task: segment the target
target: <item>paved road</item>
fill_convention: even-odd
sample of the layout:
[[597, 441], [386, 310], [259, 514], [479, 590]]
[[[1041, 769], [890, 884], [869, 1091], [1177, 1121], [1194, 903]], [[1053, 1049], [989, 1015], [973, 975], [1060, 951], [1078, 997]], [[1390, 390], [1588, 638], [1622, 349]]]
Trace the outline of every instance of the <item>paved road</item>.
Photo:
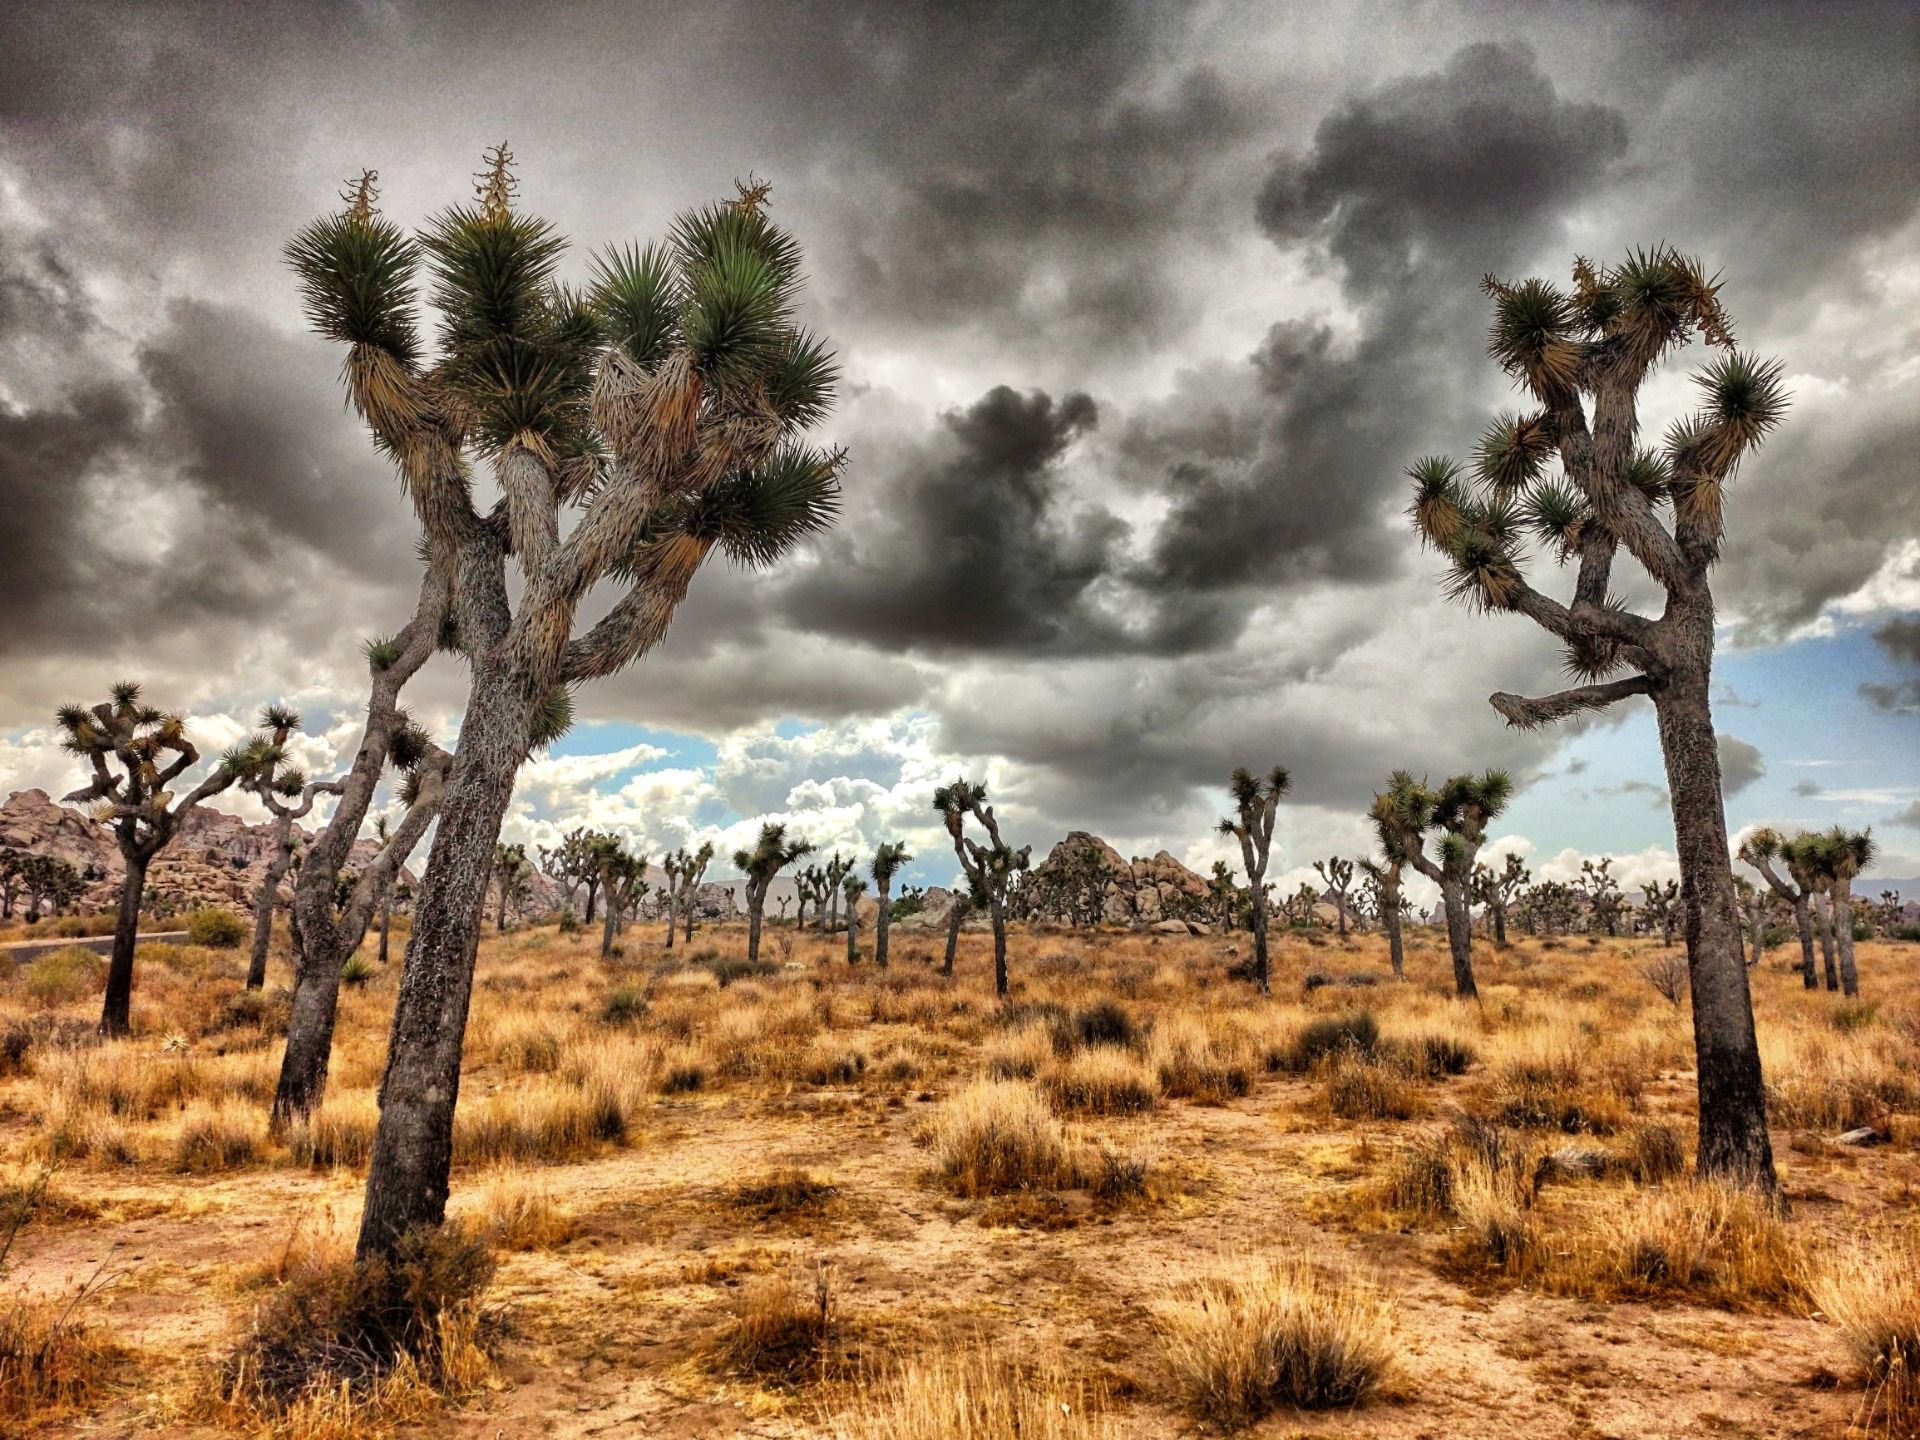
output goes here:
[[[18, 963], [27, 963], [44, 953], [60, 949], [77, 946], [102, 954], [109, 954], [112, 948], [113, 935], [87, 937], [60, 937], [0, 943], [0, 957]], [[143, 932], [138, 937], [137, 943], [161, 942], [166, 943], [181, 943], [187, 940], [189, 932], [182, 930], [166, 932]]]

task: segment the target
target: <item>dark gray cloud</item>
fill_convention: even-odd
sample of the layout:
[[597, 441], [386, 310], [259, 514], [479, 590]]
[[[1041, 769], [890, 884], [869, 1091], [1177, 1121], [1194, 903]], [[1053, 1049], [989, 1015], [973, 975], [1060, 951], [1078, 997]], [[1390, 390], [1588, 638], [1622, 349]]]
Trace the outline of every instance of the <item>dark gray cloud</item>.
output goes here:
[[1884, 824], [1914, 828], [1920, 828], [1920, 801], [1915, 801], [1901, 811], [1885, 817]]
[[1892, 617], [1873, 631], [1873, 638], [1893, 659], [1920, 667], [1920, 614], [1905, 614]]
[[1726, 732], [1719, 732], [1716, 737], [1724, 796], [1730, 798], [1747, 789], [1765, 775], [1766, 768], [1761, 751], [1753, 744]]
[[1864, 682], [1857, 687], [1859, 695], [1877, 709], [1899, 713], [1920, 713], [1920, 677], [1891, 684]]

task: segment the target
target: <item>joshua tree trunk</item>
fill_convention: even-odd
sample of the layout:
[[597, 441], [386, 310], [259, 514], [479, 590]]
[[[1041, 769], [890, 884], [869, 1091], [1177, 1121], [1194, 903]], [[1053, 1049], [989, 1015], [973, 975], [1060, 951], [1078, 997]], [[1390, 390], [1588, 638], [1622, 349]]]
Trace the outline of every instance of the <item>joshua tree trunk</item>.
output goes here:
[[389, 963], [389, 944], [393, 902], [390, 884], [381, 902], [380, 914], [378, 960], [383, 966]]
[[276, 814], [273, 818], [271, 845], [265, 876], [256, 896], [251, 954], [245, 988], [258, 991], [264, 987], [274, 914], [278, 901], [278, 887], [290, 864], [291, 854], [288, 844], [292, 821], [290, 815]]
[[682, 905], [682, 935], [683, 941], [690, 944], [695, 929], [695, 915], [694, 894], [691, 886]]
[[968, 905], [964, 898], [956, 895], [950, 908], [948, 928], [944, 958], [941, 974], [950, 978], [954, 973], [957, 948], [961, 927]]
[[605, 959], [611, 956], [618, 927], [618, 917], [619, 907], [610, 891], [605, 911], [601, 951], [601, 958]]
[[1803, 988], [1813, 990], [1818, 988], [1819, 982], [1816, 970], [1814, 937], [1812, 919], [1809, 902], [1803, 893], [1793, 901], [1796, 926], [1801, 946]]
[[670, 880], [667, 893], [666, 914], [665, 949], [670, 952], [674, 948], [676, 923], [677, 918], [676, 911], [677, 895]]
[[1749, 941], [1751, 953], [1750, 968], [1758, 968], [1764, 957], [1764, 943], [1765, 914], [1764, 906], [1756, 904], [1749, 922]]
[[1686, 950], [1694, 1021], [1699, 1099], [1698, 1171], [1773, 1193], [1776, 1186], [1747, 972], [1742, 960], [1739, 915], [1726, 831], [1720, 769], [1709, 699], [1712, 616], [1710, 605], [1700, 608], [1691, 627], [1695, 663], [1675, 670], [1653, 696], [1668, 779], [1681, 875]]
[[124, 853], [126, 864], [99, 1030], [102, 1035], [112, 1039], [130, 1035], [130, 1005], [141, 900], [151, 856], [136, 849]]
[[417, 1226], [437, 1226], [444, 1220], [461, 1061], [477, 937], [494, 853], [516, 774], [525, 756], [530, 704], [504, 658], [476, 661], [458, 749], [440, 808], [439, 824], [423, 878], [393, 1018], [357, 1254], [361, 1259], [392, 1255], [404, 1234]]
[[764, 895], [756, 895], [749, 886], [748, 899], [748, 921], [749, 925], [747, 959], [749, 964], [757, 963], [759, 954], [763, 912]]
[[888, 942], [890, 914], [890, 884], [881, 884], [879, 888], [875, 935], [875, 961], [877, 968], [888, 968]]
[[847, 946], [847, 962], [851, 968], [857, 961], [857, 916], [854, 904], [849, 900], [846, 930]]
[[[498, 902], [496, 916], [496, 933], [504, 932], [508, 905], [508, 883], [506, 878], [503, 874], [499, 879], [498, 892]], [[609, 915], [611, 915], [613, 906], [609, 906]]]
[[1506, 916], [1504, 906], [1494, 902], [1488, 906], [1492, 922], [1494, 940], [1497, 946], [1505, 946], [1507, 942]]
[[1449, 876], [1441, 881], [1443, 907], [1458, 998], [1478, 999], [1471, 957], [1471, 915], [1465, 880]]
[[1404, 978], [1404, 950], [1400, 911], [1400, 892], [1398, 878], [1383, 884], [1380, 891], [1381, 907], [1381, 923], [1388, 940], [1391, 969], [1396, 978]]
[[1825, 988], [1830, 992], [1837, 992], [1840, 987], [1835, 950], [1835, 930], [1830, 902], [1820, 903], [1829, 897], [1821, 896], [1815, 900], [1814, 905], [1819, 925], [1819, 934], [1825, 978]]
[[598, 879], [590, 879], [585, 882], [587, 896], [583, 924], [591, 926], [596, 915], [596, 902], [598, 891]]
[[1270, 979], [1268, 941], [1268, 909], [1263, 889], [1255, 886], [1250, 911], [1250, 929], [1253, 948], [1254, 980], [1258, 993], [1265, 995], [1270, 993]]
[[1008, 973], [1006, 955], [1006, 914], [1004, 901], [996, 896], [989, 905], [993, 937], [996, 996], [1003, 999], [1009, 994]]
[[1850, 884], [1845, 879], [1835, 883], [1831, 895], [1835, 944], [1838, 953], [1840, 982], [1843, 994], [1849, 998], [1858, 998], [1859, 990], [1855, 959]]

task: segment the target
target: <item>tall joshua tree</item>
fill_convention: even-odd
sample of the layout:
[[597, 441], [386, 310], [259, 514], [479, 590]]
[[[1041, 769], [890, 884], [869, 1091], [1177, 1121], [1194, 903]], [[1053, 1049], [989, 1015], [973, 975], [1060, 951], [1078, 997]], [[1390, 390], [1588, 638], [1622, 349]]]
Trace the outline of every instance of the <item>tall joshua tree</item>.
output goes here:
[[302, 726], [299, 714], [287, 707], [273, 703], [263, 708], [258, 720], [259, 734], [234, 757], [239, 786], [259, 799], [269, 814], [269, 836], [265, 870], [254, 901], [254, 923], [246, 988], [254, 991], [264, 987], [274, 914], [279, 905], [279, 888], [290, 867], [294, 853], [293, 824], [310, 813], [319, 793], [339, 793], [338, 782], [308, 782], [304, 772], [286, 760], [287, 740]]
[[824, 895], [827, 903], [820, 916], [820, 928], [823, 933], [829, 933], [838, 925], [838, 912], [842, 886], [846, 877], [854, 869], [854, 862], [835, 851], [828, 859], [824, 868]]
[[1834, 945], [1838, 953], [1840, 982], [1843, 993], [1849, 998], [1857, 997], [1859, 993], [1853, 934], [1852, 883], [1861, 872], [1871, 866], [1878, 848], [1870, 831], [1850, 832], [1839, 825], [1815, 837], [1811, 848], [1816, 869], [1828, 896]]
[[573, 897], [583, 885], [588, 890], [583, 923], [590, 924], [594, 917], [600, 877], [595, 845], [597, 834], [583, 827], [576, 827], [564, 834], [558, 844], [552, 847], [540, 847], [541, 870], [561, 886], [567, 907], [571, 907]]
[[[422, 581], [414, 615], [395, 635], [372, 639], [362, 647], [369, 667], [370, 690], [360, 742], [346, 772], [339, 778], [336, 802], [325, 826], [305, 845], [294, 884], [290, 916], [299, 951], [286, 1043], [272, 1111], [276, 1129], [317, 1107], [324, 1095], [342, 975], [348, 958], [357, 951], [376, 906], [383, 907], [407, 860], [436, 817], [451, 760], [408, 715], [400, 703], [400, 692], [445, 639], [448, 588], [443, 577], [429, 568]], [[380, 783], [389, 768], [403, 776], [400, 796], [406, 811], [368, 864], [349, 870], [353, 850]]]
[[[1663, 246], [1600, 270], [1576, 260], [1570, 292], [1535, 278], [1514, 286], [1488, 276], [1483, 286], [1495, 306], [1489, 352], [1528, 395], [1527, 411], [1495, 420], [1477, 451], [1473, 484], [1452, 460], [1431, 457], [1414, 465], [1414, 525], [1451, 563], [1450, 593], [1485, 610], [1526, 615], [1562, 643], [1570, 667], [1590, 683], [1538, 699], [1496, 693], [1491, 703], [1512, 725], [1532, 727], [1643, 695], [1652, 699], [1667, 772], [1681, 876], [1697, 1060], [1701, 1170], [1772, 1192], [1776, 1186], [1727, 835], [1710, 693], [1715, 615], [1709, 576], [1723, 540], [1725, 492], [1740, 463], [1779, 422], [1787, 406], [1780, 364], [1739, 351], [1715, 282], [1696, 261]], [[1694, 375], [1703, 405], [1669, 429], [1657, 449], [1639, 449], [1638, 391], [1662, 360], [1694, 334], [1720, 353]], [[1528, 533], [1577, 572], [1571, 605], [1535, 590], [1523, 576], [1523, 542]], [[1613, 563], [1623, 550], [1664, 593], [1658, 618], [1633, 612], [1611, 592]]]
[[1488, 914], [1495, 943], [1502, 946], [1507, 944], [1507, 920], [1510, 909], [1519, 892], [1531, 882], [1530, 871], [1517, 854], [1507, 851], [1501, 871], [1496, 872], [1486, 865], [1475, 865], [1469, 897], [1480, 903]]
[[524, 845], [497, 843], [494, 850], [493, 869], [494, 881], [497, 889], [496, 932], [504, 932], [509, 904], [526, 880], [530, 868]]
[[715, 853], [712, 841], [704, 841], [690, 856], [683, 851], [683, 866], [681, 880], [682, 901], [680, 907], [682, 919], [682, 938], [689, 943], [693, 937], [697, 915], [695, 901], [697, 893]]
[[124, 681], [114, 686], [109, 700], [92, 706], [67, 705], [56, 712], [64, 749], [90, 763], [93, 776], [87, 785], [65, 796], [65, 803], [88, 806], [93, 819], [112, 830], [126, 866], [99, 1030], [106, 1037], [130, 1034], [130, 1007], [140, 906], [151, 861], [175, 836], [183, 820], [204, 801], [242, 779], [239, 753], [230, 753], [192, 790], [180, 797], [170, 788], [199, 761], [199, 752], [187, 737], [184, 719], [141, 704], [139, 685]]
[[1581, 878], [1575, 885], [1588, 904], [1589, 932], [1597, 925], [1610, 938], [1616, 936], [1626, 904], [1618, 879], [1612, 873], [1612, 856], [1598, 860], [1582, 859]]
[[1207, 882], [1207, 886], [1214, 914], [1224, 934], [1232, 931], [1239, 898], [1239, 887], [1235, 881], [1232, 869], [1223, 861], [1216, 860], [1213, 864], [1211, 875]]
[[601, 886], [605, 912], [600, 954], [603, 960], [611, 956], [616, 938], [623, 928], [628, 911], [637, 906], [649, 887], [646, 877], [647, 861], [645, 857], [628, 850], [617, 837], [603, 837], [600, 852]]
[[674, 947], [678, 905], [680, 901], [681, 877], [688, 858], [686, 850], [682, 847], [665, 855], [660, 863], [666, 882], [662, 888], [666, 923], [665, 936], [665, 948], [670, 952]]
[[1404, 977], [1404, 947], [1401, 923], [1401, 881], [1403, 861], [1391, 858], [1382, 861], [1367, 857], [1360, 861], [1382, 930], [1388, 940], [1390, 965], [1395, 977]]
[[[395, 1012], [358, 1248], [361, 1258], [393, 1254], [406, 1230], [443, 1220], [475, 946], [491, 857], [517, 771], [577, 686], [621, 670], [658, 644], [699, 568], [716, 549], [752, 566], [769, 564], [832, 520], [842, 456], [803, 443], [802, 434], [829, 411], [836, 372], [829, 352], [790, 318], [801, 275], [798, 245], [766, 216], [767, 186], [743, 186], [737, 200], [682, 214], [665, 243], [603, 251], [584, 291], [557, 282], [563, 237], [517, 207], [511, 156], [504, 145], [490, 153], [473, 203], [444, 210], [413, 240], [377, 214], [372, 173], [348, 189], [342, 210], [307, 227], [288, 247], [315, 330], [345, 345], [348, 397], [398, 468], [421, 525], [430, 564], [452, 584], [452, 639], [469, 663], [461, 733], [421, 887]], [[414, 286], [424, 263], [439, 324], [436, 354], [421, 337]], [[470, 466], [487, 463], [502, 499], [484, 514], [474, 503]], [[613, 602], [600, 621], [581, 628], [579, 606], [590, 591], [611, 589]]]
[[[1006, 953], [1007, 898], [1016, 877], [1029, 868], [1031, 846], [1014, 850], [1003, 841], [993, 808], [986, 803], [987, 794], [984, 782], [975, 783], [962, 778], [936, 789], [932, 803], [950, 835], [973, 897], [988, 908], [993, 934], [996, 995], [1004, 999], [1009, 992]], [[987, 836], [984, 845], [966, 833], [966, 823], [971, 818]]]
[[[1816, 989], [1819, 983], [1816, 971], [1811, 902], [1815, 889], [1811, 876], [1795, 849], [1794, 842], [1770, 827], [1764, 827], [1749, 834], [1739, 847], [1738, 858], [1758, 872], [1773, 893], [1792, 907], [1801, 948], [1801, 967], [1804, 989]], [[1776, 860], [1786, 865], [1789, 873], [1784, 880], [1775, 867]], [[1669, 943], [1671, 936], [1663, 910], [1662, 921]]]
[[[1376, 825], [1393, 833], [1404, 860], [1440, 887], [1458, 996], [1478, 998], [1471, 958], [1470, 888], [1475, 861], [1485, 838], [1486, 826], [1504, 810], [1512, 794], [1512, 782], [1503, 770], [1489, 769], [1481, 774], [1452, 776], [1435, 790], [1405, 771], [1394, 771], [1387, 790], [1376, 796], [1372, 814]], [[1439, 831], [1437, 856], [1427, 855], [1423, 835], [1431, 829]]]
[[859, 899], [866, 893], [867, 881], [856, 873], [849, 873], [842, 880], [840, 889], [846, 901], [847, 909], [846, 931], [847, 937], [847, 960], [850, 967], [857, 962], [857, 907]]
[[947, 978], [953, 977], [959, 938], [963, 924], [977, 902], [972, 895], [955, 890], [948, 914], [948, 925], [941, 974]]
[[1320, 875], [1324, 885], [1335, 895], [1337, 916], [1337, 933], [1344, 938], [1347, 932], [1348, 895], [1354, 878], [1355, 867], [1352, 861], [1336, 856], [1314, 862], [1314, 868]]
[[806, 841], [787, 838], [784, 824], [771, 822], [762, 825], [754, 849], [735, 851], [733, 862], [745, 877], [749, 927], [747, 960], [751, 963], [757, 962], [766, 897], [769, 887], [779, 871], [796, 860], [813, 853], [815, 847]]
[[1270, 994], [1268, 923], [1269, 899], [1265, 880], [1279, 802], [1291, 788], [1290, 774], [1285, 766], [1275, 766], [1266, 776], [1257, 777], [1243, 767], [1234, 771], [1227, 790], [1236, 808], [1236, 815], [1219, 820], [1218, 833], [1238, 839], [1251, 900], [1250, 914], [1253, 955], [1253, 978], [1259, 994]]
[[882, 842], [877, 848], [870, 865], [870, 872], [878, 901], [875, 937], [875, 963], [878, 968], [887, 968], [891, 894], [891, 888], [896, 875], [913, 857], [902, 842]]
[[[1669, 879], [1663, 884], [1648, 884], [1642, 891], [1644, 908], [1660, 927], [1663, 945], [1671, 945], [1675, 918], [1679, 910], [1679, 886], [1677, 880]], [[1810, 948], [1806, 954], [1809, 966], [1811, 962]]]

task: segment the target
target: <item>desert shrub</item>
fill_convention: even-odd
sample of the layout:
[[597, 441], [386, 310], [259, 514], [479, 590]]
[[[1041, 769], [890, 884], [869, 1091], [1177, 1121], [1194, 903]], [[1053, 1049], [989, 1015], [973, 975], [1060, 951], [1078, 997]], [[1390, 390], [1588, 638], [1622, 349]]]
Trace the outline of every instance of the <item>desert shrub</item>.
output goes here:
[[1048, 1075], [1044, 1086], [1055, 1103], [1063, 1108], [1101, 1115], [1137, 1113], [1154, 1107], [1159, 1093], [1156, 1073], [1128, 1052], [1103, 1043], [1086, 1049], [1057, 1064]]
[[341, 972], [341, 983], [349, 987], [356, 988], [366, 985], [380, 973], [380, 968], [376, 962], [361, 954], [355, 953], [346, 959]]
[[1581, 1065], [1569, 1052], [1521, 1056], [1503, 1063], [1496, 1078], [1495, 1094], [1499, 1118], [1509, 1126], [1556, 1129], [1566, 1133], [1611, 1134], [1625, 1123], [1625, 1108], [1618, 1096], [1584, 1083]]
[[752, 1375], [760, 1381], [792, 1386], [826, 1371], [834, 1326], [834, 1309], [830, 1274], [824, 1266], [816, 1265], [803, 1278], [786, 1273], [763, 1277], [748, 1286], [730, 1305], [712, 1345], [712, 1360], [724, 1370]]
[[703, 1089], [707, 1080], [707, 1067], [704, 1059], [698, 1051], [684, 1049], [669, 1054], [661, 1070], [660, 1087], [663, 1094], [687, 1094]]
[[1163, 1092], [1169, 1096], [1217, 1103], [1249, 1094], [1253, 1084], [1253, 1066], [1232, 1044], [1219, 1041], [1199, 1022], [1182, 1019], [1160, 1025], [1153, 1031], [1148, 1058], [1159, 1074]]
[[1059, 1182], [1068, 1168], [1065, 1140], [1047, 1105], [1031, 1087], [1018, 1081], [978, 1081], [949, 1100], [936, 1116], [931, 1139], [938, 1171], [945, 1184], [958, 1195], [972, 1198], [1020, 1189], [1049, 1187]]
[[557, 1204], [548, 1188], [537, 1180], [515, 1170], [503, 1170], [494, 1176], [481, 1193], [476, 1208], [479, 1235], [496, 1248], [520, 1252], [552, 1249], [572, 1238], [577, 1226], [573, 1216]]
[[648, 994], [642, 986], [628, 984], [614, 986], [607, 994], [601, 1009], [601, 1020], [606, 1024], [620, 1026], [635, 1024], [646, 1017], [649, 1004]]
[[489, 1246], [457, 1225], [450, 1224], [402, 1236], [394, 1260], [305, 1257], [257, 1309], [245, 1334], [227, 1361], [225, 1379], [230, 1397], [279, 1408], [336, 1386], [363, 1386], [409, 1362], [431, 1381], [454, 1378], [471, 1363], [472, 1317], [495, 1269]]
[[1195, 1286], [1191, 1294], [1164, 1306], [1157, 1317], [1164, 1356], [1190, 1406], [1204, 1418], [1229, 1429], [1241, 1428], [1284, 1404], [1310, 1410], [1353, 1406], [1365, 1400], [1393, 1372], [1394, 1352], [1389, 1308], [1378, 1292], [1347, 1277], [1331, 1277], [1296, 1256], [1266, 1260], [1243, 1275], [1211, 1279]]
[[561, 1042], [552, 1031], [537, 1023], [523, 1023], [507, 1029], [495, 1042], [495, 1052], [501, 1064], [513, 1072], [523, 1074], [551, 1074], [559, 1068], [561, 1056]]
[[1033, 1078], [1053, 1059], [1055, 1051], [1049, 1028], [1045, 1023], [1030, 1023], [1013, 1030], [1000, 1032], [991, 1037], [985, 1047], [986, 1069], [990, 1077], [1004, 1080]]
[[1119, 1147], [1103, 1137], [1094, 1145], [1090, 1162], [1086, 1166], [1086, 1182], [1096, 1200], [1111, 1206], [1147, 1197], [1152, 1157], [1145, 1150]]
[[1289, 1045], [1272, 1057], [1279, 1068], [1302, 1074], [1321, 1061], [1341, 1052], [1349, 1052], [1364, 1056], [1372, 1055], [1379, 1043], [1379, 1027], [1371, 1012], [1362, 1010], [1315, 1019], [1304, 1026]]
[[1677, 1008], [1689, 994], [1690, 978], [1687, 959], [1683, 952], [1670, 950], [1658, 953], [1642, 965], [1641, 974], [1660, 996]]
[[1857, 1244], [1828, 1261], [1811, 1280], [1811, 1300], [1836, 1328], [1869, 1387], [1869, 1398], [1855, 1418], [1862, 1432], [1902, 1436], [1920, 1434], [1920, 1243], [1911, 1234], [1869, 1246]]
[[1515, 1279], [1523, 1279], [1535, 1272], [1546, 1258], [1546, 1247], [1531, 1202], [1530, 1180], [1521, 1176], [1517, 1165], [1505, 1164], [1490, 1166], [1476, 1158], [1455, 1167], [1452, 1185], [1452, 1212], [1459, 1226], [1449, 1245], [1455, 1260], [1488, 1265]]
[[0, 1029], [0, 1076], [11, 1076], [25, 1073], [29, 1066], [29, 1058], [33, 1045], [33, 1032], [28, 1026], [17, 1021], [7, 1023], [4, 1029]]
[[1326, 1068], [1325, 1099], [1331, 1114], [1346, 1119], [1383, 1119], [1406, 1120], [1422, 1112], [1423, 1105], [1403, 1066], [1390, 1057], [1371, 1057], [1358, 1052], [1339, 1053]]
[[1139, 1035], [1135, 1023], [1125, 1008], [1110, 1000], [1079, 1011], [1072, 1018], [1070, 1035], [1082, 1046], [1132, 1046]]
[[84, 1289], [72, 1297], [37, 1297], [17, 1294], [0, 1305], [0, 1422], [23, 1422], [35, 1428], [14, 1430], [10, 1424], [0, 1425], [0, 1432], [27, 1436], [65, 1413], [89, 1404], [108, 1390], [127, 1355], [91, 1317], [93, 1291]]
[[1832, 1007], [1828, 1014], [1828, 1019], [1833, 1028], [1843, 1034], [1851, 1034], [1870, 1026], [1877, 1017], [1879, 1008], [1876, 1003], [1867, 1001], [1844, 1001]]
[[221, 1003], [214, 1016], [212, 1028], [216, 1031], [256, 1028], [281, 1033], [286, 1029], [291, 1013], [291, 992], [283, 989], [269, 992], [263, 989], [240, 989], [227, 996]]
[[1636, 1181], [1644, 1185], [1657, 1184], [1683, 1174], [1687, 1167], [1685, 1143], [1679, 1131], [1668, 1122], [1647, 1120], [1635, 1123], [1624, 1135], [1624, 1164]]
[[1803, 1293], [1804, 1264], [1797, 1246], [1765, 1198], [1743, 1188], [1702, 1179], [1676, 1181], [1646, 1192], [1630, 1192], [1627, 1205], [1602, 1223], [1600, 1245], [1583, 1246], [1569, 1286], [1581, 1292], [1640, 1294], [1687, 1292], [1732, 1305], [1779, 1303]]
[[249, 1106], [196, 1104], [184, 1113], [175, 1136], [173, 1166], [182, 1173], [207, 1174], [239, 1168], [255, 1163], [262, 1157], [263, 1141], [258, 1112]]
[[319, 1169], [339, 1167], [358, 1168], [368, 1163], [378, 1123], [378, 1109], [371, 1094], [362, 1093], [347, 1097], [329, 1097], [310, 1115], [295, 1120], [287, 1129], [285, 1139], [291, 1160], [297, 1164]]
[[49, 1092], [67, 1105], [96, 1110], [126, 1120], [149, 1121], [198, 1097], [206, 1087], [207, 1073], [191, 1054], [153, 1053], [131, 1042], [119, 1042], [49, 1055], [39, 1066]]
[[190, 944], [215, 949], [235, 949], [246, 939], [248, 932], [247, 922], [230, 910], [215, 906], [201, 906], [188, 915], [185, 926]]
[[1476, 1049], [1469, 1041], [1448, 1032], [1433, 1031], [1393, 1042], [1391, 1049], [1402, 1059], [1413, 1074], [1426, 1079], [1436, 1079], [1461, 1075], [1471, 1068], [1478, 1058]]
[[724, 988], [740, 980], [763, 978], [779, 973], [779, 966], [767, 961], [749, 961], [743, 956], [723, 956], [713, 951], [706, 951], [694, 957], [691, 963], [699, 966], [711, 974], [719, 985]]
[[771, 1170], [754, 1179], [742, 1182], [734, 1188], [729, 1197], [736, 1206], [749, 1211], [762, 1220], [819, 1208], [838, 1193], [837, 1187], [799, 1168], [788, 1166]]
[[90, 950], [77, 946], [70, 946], [38, 955], [25, 966], [23, 986], [26, 995], [38, 1005], [52, 1007], [72, 1003], [94, 992], [103, 982], [105, 963], [101, 957]]
[[1454, 1202], [1455, 1159], [1445, 1138], [1428, 1136], [1417, 1140], [1405, 1150], [1398, 1153], [1389, 1164], [1381, 1193], [1382, 1202], [1392, 1210], [1434, 1216], [1447, 1216], [1453, 1214]]
[[489, 1095], [477, 1106], [461, 1106], [455, 1120], [454, 1157], [456, 1164], [513, 1161], [565, 1161], [596, 1153], [606, 1145], [625, 1142], [628, 1123], [624, 1101], [614, 1086], [598, 1079], [577, 1087], [549, 1080], [526, 1083], [506, 1092]]
[[1009, 1440], [1111, 1440], [1113, 1429], [1090, 1410], [1097, 1397], [1050, 1366], [1029, 1366], [983, 1348], [955, 1354], [943, 1352], [910, 1360], [896, 1372], [860, 1388], [857, 1408], [834, 1427], [835, 1440]]

